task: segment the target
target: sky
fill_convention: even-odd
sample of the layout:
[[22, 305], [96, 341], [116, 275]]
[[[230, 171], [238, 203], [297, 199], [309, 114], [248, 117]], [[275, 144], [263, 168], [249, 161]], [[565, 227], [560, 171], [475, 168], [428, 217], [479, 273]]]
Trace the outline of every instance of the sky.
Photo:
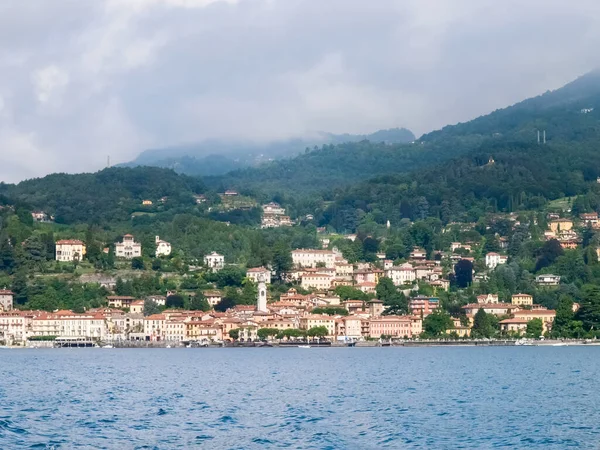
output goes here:
[[113, 164], [133, 160], [142, 150], [214, 139], [265, 141], [308, 135], [315, 131], [363, 133], [394, 127], [407, 127], [417, 135], [448, 125], [470, 119], [562, 85], [599, 66], [600, 2], [591, 0], [371, 0], [3, 0], [0, 5], [0, 181], [12, 182], [56, 172], [96, 171], [106, 166], [108, 154]]

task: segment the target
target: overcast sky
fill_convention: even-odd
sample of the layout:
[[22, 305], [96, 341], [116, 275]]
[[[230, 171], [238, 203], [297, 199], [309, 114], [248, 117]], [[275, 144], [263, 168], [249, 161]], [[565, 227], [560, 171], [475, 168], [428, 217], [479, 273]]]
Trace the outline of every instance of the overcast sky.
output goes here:
[[0, 4], [0, 181], [12, 182], [57, 171], [93, 171], [103, 167], [109, 154], [113, 163], [132, 160], [143, 149], [217, 138], [265, 140], [302, 135], [311, 131], [362, 133], [398, 126], [408, 127], [418, 135], [450, 123], [466, 120], [559, 86], [598, 66], [600, 42], [600, 1], [588, 0], [358, 0], [3, 0]]

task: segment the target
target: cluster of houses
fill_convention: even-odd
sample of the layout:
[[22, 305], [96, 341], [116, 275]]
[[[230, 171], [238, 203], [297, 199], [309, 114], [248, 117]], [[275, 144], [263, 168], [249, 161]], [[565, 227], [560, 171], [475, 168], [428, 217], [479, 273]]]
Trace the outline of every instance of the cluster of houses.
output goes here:
[[[183, 341], [196, 341], [217, 342], [233, 338], [230, 331], [235, 330], [238, 339], [258, 340], [258, 329], [265, 328], [281, 331], [290, 330], [309, 330], [314, 327], [325, 327], [330, 340], [361, 340], [371, 338], [416, 338], [423, 332], [423, 320], [441, 307], [438, 298], [419, 295], [409, 300], [409, 315], [385, 315], [383, 302], [376, 299], [368, 301], [356, 300], [341, 301], [339, 297], [331, 294], [312, 294], [304, 295], [292, 288], [276, 301], [267, 304], [265, 274], [254, 271], [258, 285], [257, 305], [238, 305], [224, 312], [208, 311], [166, 310], [158, 314], [143, 316], [144, 300], [126, 296], [108, 296], [106, 307], [93, 309], [80, 314], [65, 310], [52, 312], [12, 310], [12, 292], [0, 290], [0, 304], [4, 310], [0, 314], [0, 339], [11, 344], [24, 344], [28, 338], [46, 336], [106, 340]], [[533, 296], [526, 294], [514, 294], [511, 303], [499, 303], [497, 294], [479, 295], [476, 303], [465, 305], [463, 309], [468, 323], [455, 317], [453, 327], [446, 332], [462, 337], [470, 336], [475, 315], [480, 309], [503, 319], [499, 322], [502, 333], [509, 335], [523, 334], [531, 319], [541, 319], [544, 331], [550, 331], [556, 312], [533, 303]], [[316, 314], [316, 308], [343, 307], [348, 315]], [[204, 294], [212, 307], [222, 299], [220, 291], [208, 291]], [[152, 296], [147, 298], [164, 307], [166, 296]]]
[[[67, 239], [63, 240], [58, 240], [55, 244], [55, 260], [63, 262], [70, 262], [81, 261], [84, 257], [86, 253], [86, 246], [83, 241], [75, 239]], [[121, 242], [114, 243], [115, 253], [115, 257], [123, 259], [131, 259], [142, 256], [142, 247], [141, 243], [135, 241], [134, 236], [130, 234], [125, 234]], [[156, 257], [169, 256], [172, 250], [170, 243], [161, 239], [156, 235], [155, 240], [156, 247], [155, 252]], [[108, 248], [105, 248], [103, 252], [108, 253]]]
[[444, 278], [440, 260], [427, 260], [426, 253], [423, 249], [415, 248], [411, 253], [409, 261], [401, 265], [394, 265], [393, 261], [385, 258], [385, 254], [377, 254], [381, 264], [362, 262], [354, 264], [348, 262], [337, 249], [333, 248], [332, 250], [320, 249], [295, 249], [291, 253], [294, 268], [287, 275], [289, 281], [297, 281], [304, 289], [321, 290], [329, 290], [341, 286], [352, 286], [366, 293], [374, 293], [380, 278], [387, 277], [391, 279], [396, 286], [403, 286], [409, 289], [418, 281], [430, 285], [436, 289], [448, 290], [450, 281]]
[[261, 220], [261, 228], [276, 228], [286, 226], [291, 226], [294, 224], [290, 218], [286, 213], [285, 208], [274, 202], [267, 203], [269, 204], [262, 205], [263, 214]]

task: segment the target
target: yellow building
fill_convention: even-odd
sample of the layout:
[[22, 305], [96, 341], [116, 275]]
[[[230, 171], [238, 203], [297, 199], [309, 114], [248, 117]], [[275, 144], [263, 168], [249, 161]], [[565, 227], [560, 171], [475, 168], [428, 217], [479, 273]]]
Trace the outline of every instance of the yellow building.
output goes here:
[[572, 220], [568, 219], [557, 219], [550, 222], [549, 221], [549, 226], [550, 230], [554, 232], [563, 231], [568, 231], [572, 229], [573, 228], [573, 224]]
[[314, 327], [323, 326], [327, 327], [328, 333], [327, 338], [333, 338], [335, 335], [336, 327], [336, 323], [334, 318], [330, 316], [324, 315], [308, 315], [300, 318], [299, 325], [300, 329], [308, 330]]
[[520, 294], [516, 294], [512, 295], [512, 299], [511, 301], [513, 305], [524, 306], [529, 306], [533, 305], [533, 298], [531, 295], [527, 294], [523, 294], [519, 293]]

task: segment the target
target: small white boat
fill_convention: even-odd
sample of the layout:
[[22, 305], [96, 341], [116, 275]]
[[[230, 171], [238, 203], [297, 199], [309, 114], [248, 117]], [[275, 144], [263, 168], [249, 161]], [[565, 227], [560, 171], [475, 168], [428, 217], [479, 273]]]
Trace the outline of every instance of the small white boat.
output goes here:
[[112, 345], [108, 344], [109, 345], [105, 345], [101, 348], [107, 349], [110, 349], [114, 348]]
[[567, 344], [563, 342], [559, 343], [555, 343], [551, 345], [553, 346], [567, 346]]
[[166, 348], [169, 349], [171, 348], [171, 345], [167, 345]]
[[298, 348], [311, 348], [311, 346], [309, 345], [298, 345]]

